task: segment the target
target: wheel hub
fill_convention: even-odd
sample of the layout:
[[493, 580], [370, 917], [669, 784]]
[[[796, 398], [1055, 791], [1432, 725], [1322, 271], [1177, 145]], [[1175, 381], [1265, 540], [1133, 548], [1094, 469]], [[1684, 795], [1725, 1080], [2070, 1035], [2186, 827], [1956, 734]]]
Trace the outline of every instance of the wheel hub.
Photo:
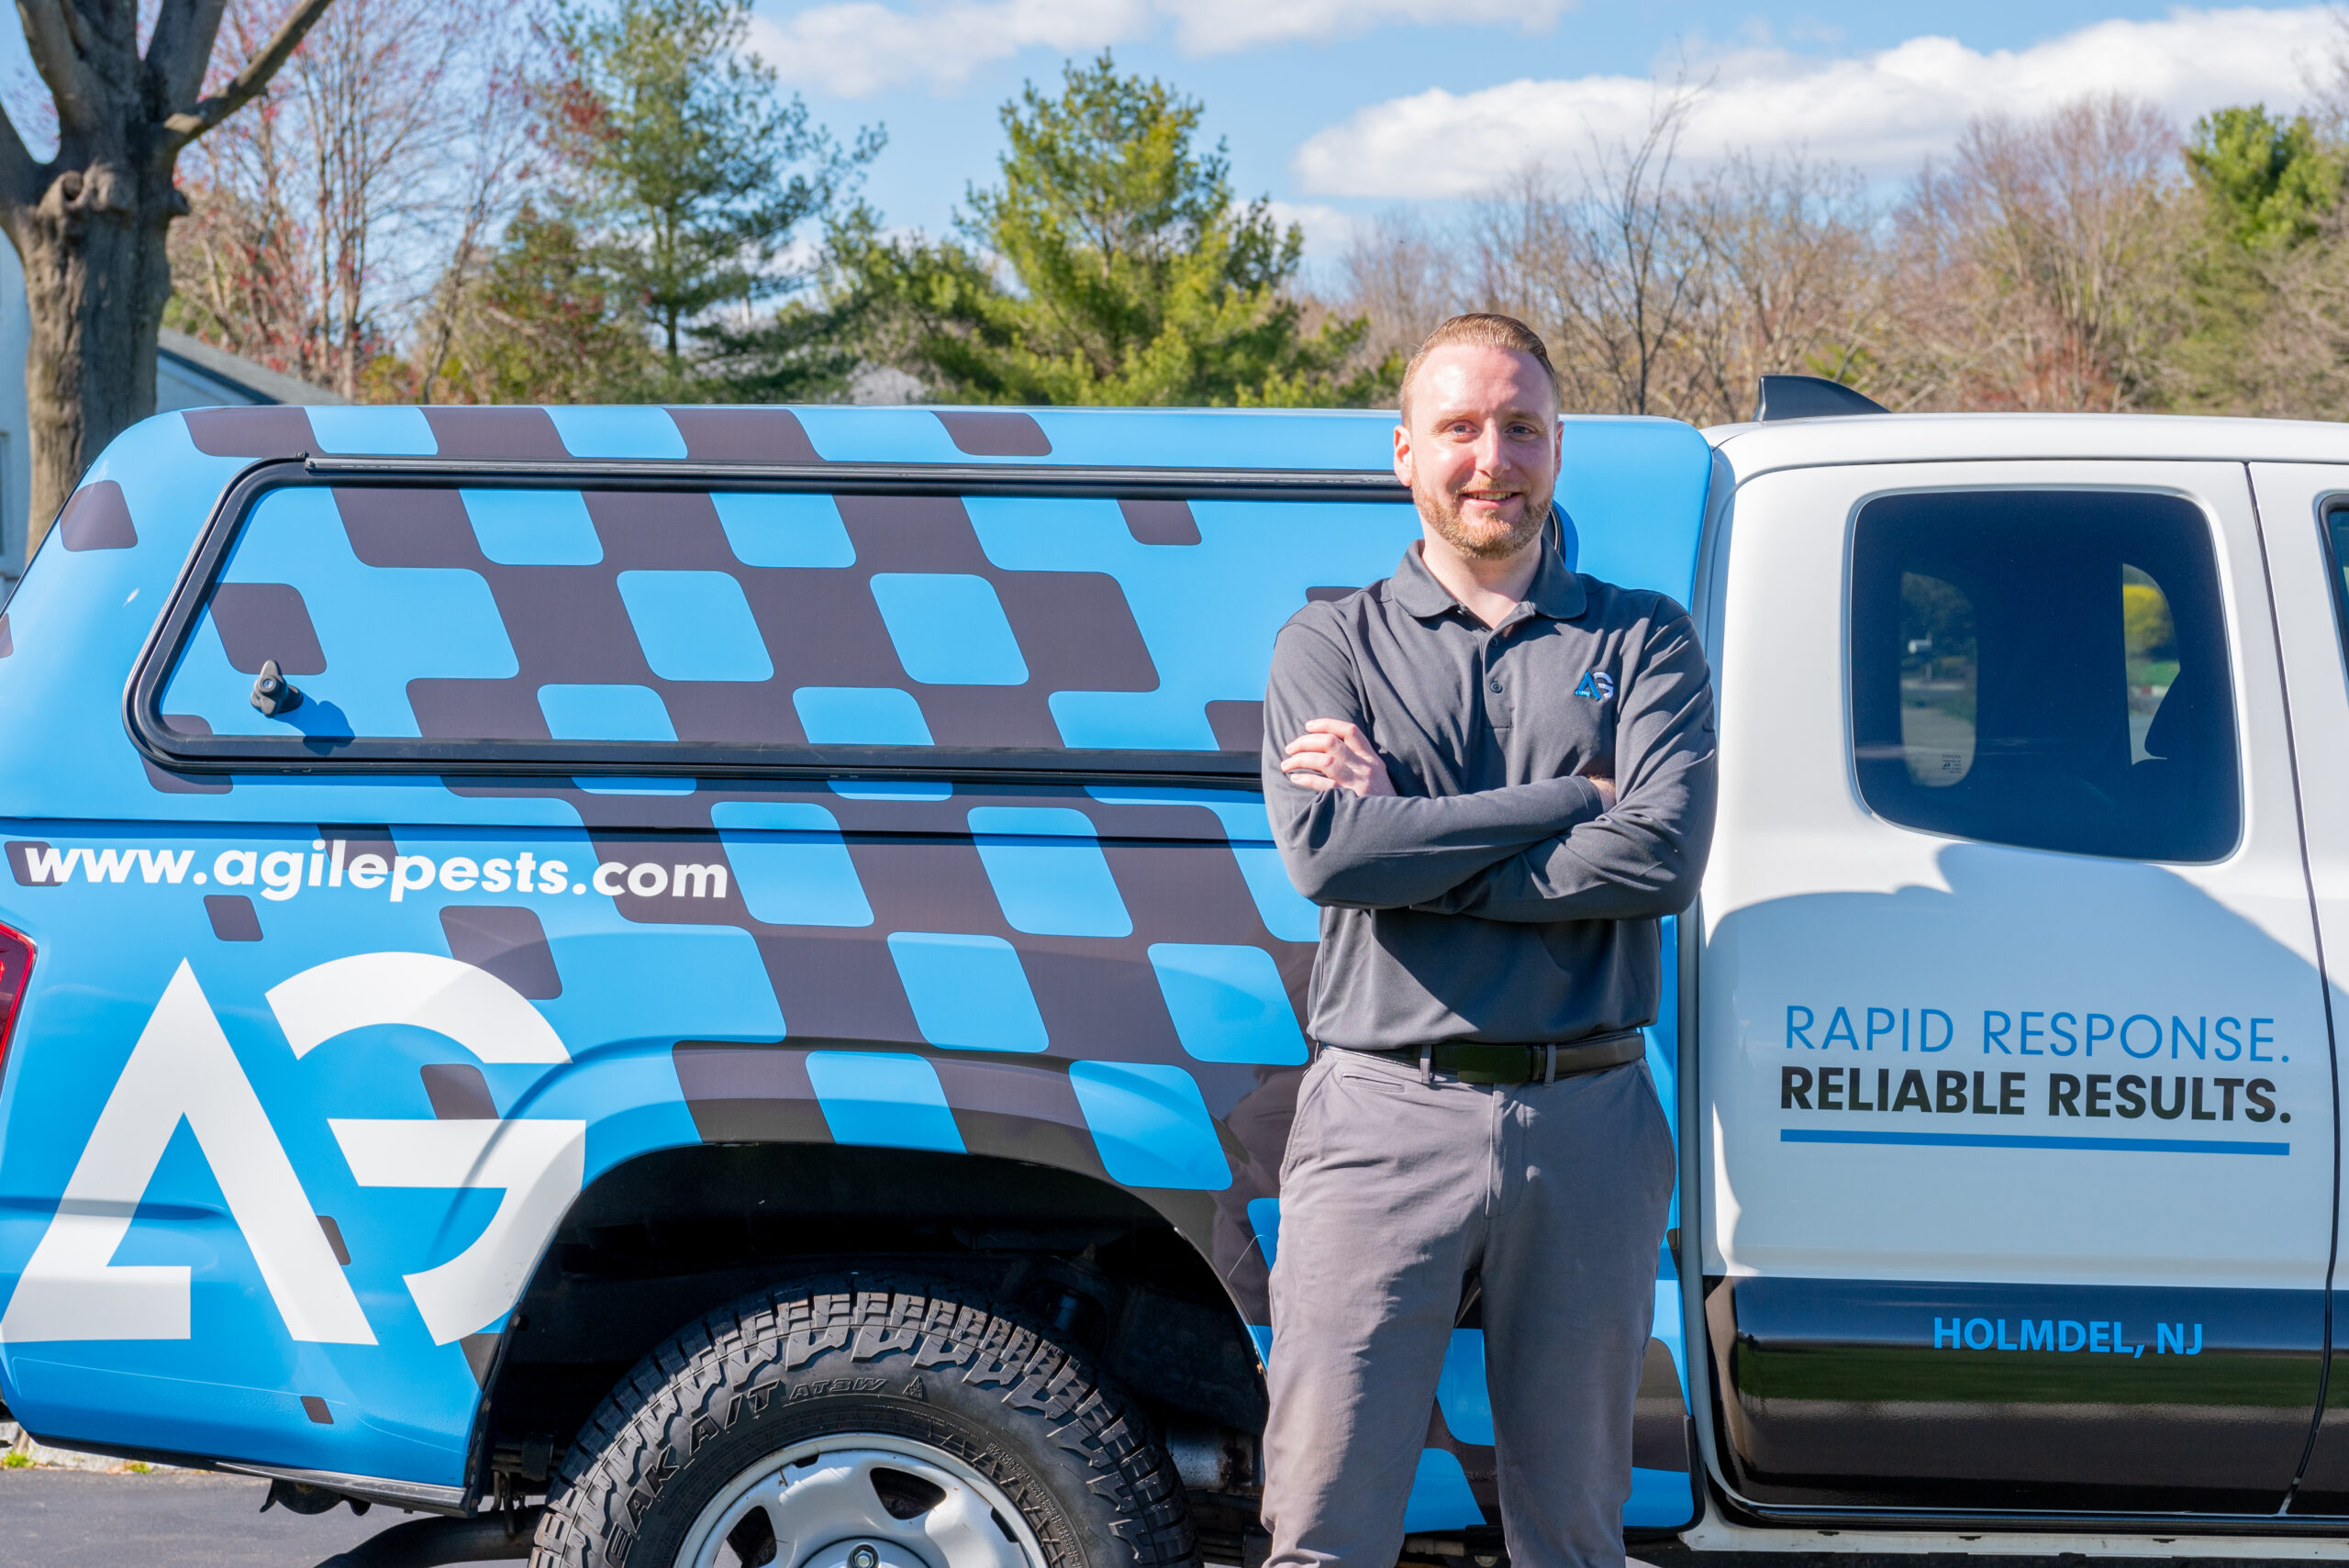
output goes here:
[[961, 1460], [934, 1448], [883, 1435], [859, 1432], [801, 1443], [746, 1468], [701, 1512], [677, 1559], [680, 1568], [1041, 1568], [1042, 1556], [1030, 1530], [998, 1488]]
[[806, 1559], [800, 1568], [932, 1568], [923, 1559], [898, 1548], [892, 1542], [857, 1540], [818, 1549]]

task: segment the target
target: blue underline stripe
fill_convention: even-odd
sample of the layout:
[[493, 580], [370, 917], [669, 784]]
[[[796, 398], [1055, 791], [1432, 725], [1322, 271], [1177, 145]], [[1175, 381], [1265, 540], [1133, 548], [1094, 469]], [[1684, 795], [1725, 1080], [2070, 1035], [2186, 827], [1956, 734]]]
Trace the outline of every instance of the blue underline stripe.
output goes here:
[[2199, 1140], [2169, 1139], [2119, 1139], [2051, 1136], [1782, 1129], [1779, 1140], [1786, 1143], [1825, 1143], [1968, 1147], [2128, 1152], [2153, 1152], [2288, 1156], [2289, 1142]]

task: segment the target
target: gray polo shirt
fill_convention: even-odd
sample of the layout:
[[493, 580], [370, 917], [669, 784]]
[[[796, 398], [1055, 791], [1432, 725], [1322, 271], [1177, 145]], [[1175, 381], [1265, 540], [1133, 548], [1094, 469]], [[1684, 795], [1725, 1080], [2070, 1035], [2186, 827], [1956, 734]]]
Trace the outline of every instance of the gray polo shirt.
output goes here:
[[[1709, 849], [1716, 798], [1714, 712], [1709, 669], [1686, 610], [1660, 593], [1621, 588], [1571, 571], [1548, 549], [1525, 602], [1489, 629], [1431, 575], [1414, 542], [1393, 576], [1341, 599], [1308, 604], [1278, 634], [1265, 701], [1263, 781], [1275, 837], [1293, 882], [1322, 909], [1308, 1031], [1325, 1044], [1375, 1050], [1444, 1040], [1557, 1042], [1652, 1022], [1659, 1004], [1659, 918], [1693, 902]], [[1290, 782], [1279, 766], [1286, 743], [1319, 717], [1361, 724], [1384, 759], [1397, 795], [1364, 798], [1341, 789], [1319, 794]], [[1620, 798], [1604, 814], [1588, 772], [1615, 777]]]

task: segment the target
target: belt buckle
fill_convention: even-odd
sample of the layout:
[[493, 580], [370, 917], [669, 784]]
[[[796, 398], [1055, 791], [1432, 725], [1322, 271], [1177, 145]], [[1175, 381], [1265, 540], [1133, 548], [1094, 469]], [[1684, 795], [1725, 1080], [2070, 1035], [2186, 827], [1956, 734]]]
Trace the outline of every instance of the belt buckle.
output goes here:
[[1546, 1044], [1541, 1048], [1544, 1055], [1545, 1061], [1544, 1070], [1542, 1081], [1546, 1085], [1554, 1084], [1556, 1079], [1556, 1060], [1559, 1047], [1553, 1042]]

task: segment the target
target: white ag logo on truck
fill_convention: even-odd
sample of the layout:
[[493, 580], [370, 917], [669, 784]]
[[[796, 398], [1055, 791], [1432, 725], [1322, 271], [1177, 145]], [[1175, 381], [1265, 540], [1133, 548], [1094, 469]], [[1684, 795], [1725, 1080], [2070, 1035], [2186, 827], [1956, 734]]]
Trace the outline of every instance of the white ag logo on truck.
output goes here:
[[[191, 1271], [186, 1265], [119, 1265], [111, 1262], [180, 1122], [187, 1122], [292, 1339], [301, 1342], [369, 1344], [377, 1342], [289, 1159], [188, 963], [183, 960], [134, 1047], [0, 1322], [0, 1340], [185, 1340], [191, 1336]], [[436, 1343], [448, 1343], [496, 1322], [518, 1296], [540, 1244], [582, 1187], [585, 1122], [524, 1118], [469, 1120], [330, 1118], [328, 1126], [362, 1186], [502, 1189], [496, 1210], [478, 1239], [449, 1262], [403, 1278]], [[406, 1024], [445, 1036], [485, 1063], [563, 1063], [570, 1055], [544, 1017], [515, 990], [484, 970], [435, 953], [378, 952], [341, 958], [298, 973], [266, 996], [296, 1059], [341, 1034], [375, 1024]]]

